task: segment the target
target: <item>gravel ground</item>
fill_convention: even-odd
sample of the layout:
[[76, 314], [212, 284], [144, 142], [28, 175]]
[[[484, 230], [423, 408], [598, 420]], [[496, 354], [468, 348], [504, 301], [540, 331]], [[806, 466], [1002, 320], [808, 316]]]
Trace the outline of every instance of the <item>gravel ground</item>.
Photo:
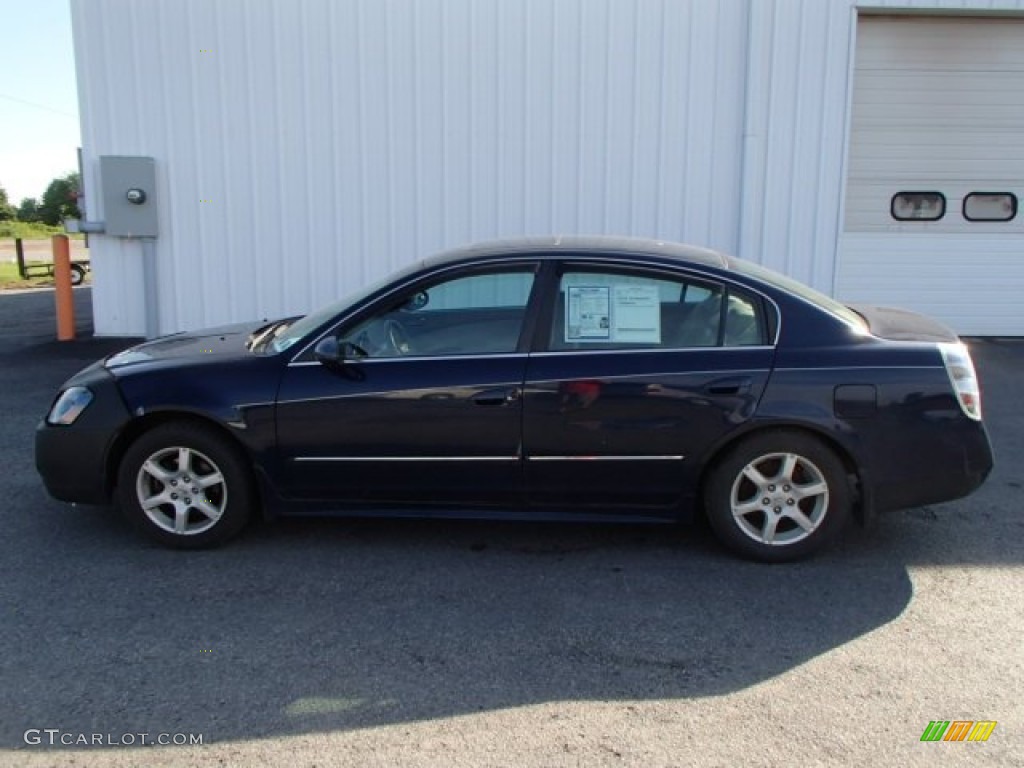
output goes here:
[[[52, 293], [0, 295], [0, 518], [5, 535], [0, 540], [0, 765], [53, 766], [714, 766], [953, 765], [1024, 766], [1024, 613], [1021, 599], [1024, 521], [1018, 499], [1024, 479], [1024, 418], [1016, 404], [1024, 361], [1024, 341], [990, 340], [974, 344], [998, 466], [985, 486], [969, 499], [885, 516], [870, 530], [853, 529], [841, 544], [808, 563], [771, 567], [733, 560], [701, 529], [438, 522], [286, 521], [256, 527], [236, 543], [216, 552], [172, 553], [145, 544], [109, 509], [72, 507], [48, 499], [33, 468], [32, 431], [62, 379], [123, 342], [89, 338], [88, 288], [79, 290], [81, 341], [59, 344], [52, 339]], [[985, 743], [923, 743], [918, 740], [930, 720], [996, 720], [997, 728]], [[142, 733], [202, 736], [202, 746], [138, 746]], [[104, 745], [50, 746], [54, 741], [99, 737]], [[41, 744], [25, 743], [29, 729], [37, 730]]]

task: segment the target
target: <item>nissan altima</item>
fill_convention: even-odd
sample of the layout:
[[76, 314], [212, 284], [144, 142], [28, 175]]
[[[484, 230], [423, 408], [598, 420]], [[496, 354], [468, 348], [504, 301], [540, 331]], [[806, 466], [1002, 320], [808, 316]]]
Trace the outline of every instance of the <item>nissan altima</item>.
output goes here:
[[550, 238], [499, 242], [456, 250], [423, 261], [307, 316], [172, 335], [140, 344], [91, 365], [64, 383], [36, 432], [36, 464], [50, 495], [67, 502], [116, 503], [136, 527], [165, 546], [189, 548], [217, 545], [237, 535], [254, 516], [331, 514], [678, 523], [703, 514], [722, 543], [744, 557], [777, 562], [806, 556], [837, 536], [851, 518], [866, 524], [879, 512], [960, 498], [980, 486], [994, 463], [982, 417], [979, 385], [968, 349], [952, 331], [927, 317], [901, 310], [843, 304], [761, 266], [707, 250], [663, 242], [605, 238]]

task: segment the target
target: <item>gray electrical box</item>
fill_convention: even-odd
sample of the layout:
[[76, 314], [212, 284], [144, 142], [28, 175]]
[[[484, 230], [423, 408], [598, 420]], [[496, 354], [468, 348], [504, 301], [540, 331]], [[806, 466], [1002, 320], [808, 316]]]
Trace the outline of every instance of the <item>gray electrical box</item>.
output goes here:
[[99, 163], [105, 226], [105, 234], [112, 236], [129, 237], [157, 237], [156, 180], [154, 159], [150, 157], [116, 156], [100, 156]]

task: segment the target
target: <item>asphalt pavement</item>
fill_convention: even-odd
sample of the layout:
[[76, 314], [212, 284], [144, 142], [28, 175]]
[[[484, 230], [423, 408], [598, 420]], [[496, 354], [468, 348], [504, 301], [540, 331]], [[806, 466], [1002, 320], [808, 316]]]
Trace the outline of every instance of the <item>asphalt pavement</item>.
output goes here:
[[[80, 341], [54, 342], [51, 291], [0, 296], [0, 649], [0, 766], [258, 765], [319, 766], [863, 766], [1024, 765], [1024, 614], [1022, 610], [1024, 417], [1019, 406], [1024, 340], [985, 340], [972, 343], [998, 466], [984, 487], [965, 500], [885, 515], [869, 530], [852, 528], [841, 543], [810, 562], [770, 567], [733, 559], [702, 529], [396, 521], [301, 520], [259, 524], [225, 549], [205, 552], [169, 552], [139, 540], [112, 509], [71, 507], [48, 498], [32, 465], [33, 430], [63, 379], [127, 341], [92, 339], [86, 288], [78, 290]], [[997, 721], [988, 742], [926, 743], [919, 738], [933, 720]], [[141, 746], [200, 738], [202, 745]]]

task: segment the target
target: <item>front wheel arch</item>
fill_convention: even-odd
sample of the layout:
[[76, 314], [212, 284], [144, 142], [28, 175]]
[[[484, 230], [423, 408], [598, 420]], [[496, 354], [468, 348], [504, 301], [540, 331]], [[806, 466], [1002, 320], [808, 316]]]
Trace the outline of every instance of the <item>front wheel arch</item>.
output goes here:
[[119, 433], [108, 450], [104, 471], [108, 496], [112, 496], [116, 487], [118, 470], [126, 452], [139, 437], [157, 427], [169, 423], [192, 424], [199, 427], [212, 429], [233, 444], [241, 452], [249, 457], [249, 452], [239, 439], [219, 421], [190, 412], [172, 411], [156, 411], [131, 420]]
[[151, 425], [127, 444], [119, 464], [116, 498], [122, 512], [137, 530], [165, 546], [193, 549], [219, 545], [238, 534], [251, 518], [259, 496], [252, 465], [248, 455], [237, 443], [209, 424], [198, 420], [167, 419]]

